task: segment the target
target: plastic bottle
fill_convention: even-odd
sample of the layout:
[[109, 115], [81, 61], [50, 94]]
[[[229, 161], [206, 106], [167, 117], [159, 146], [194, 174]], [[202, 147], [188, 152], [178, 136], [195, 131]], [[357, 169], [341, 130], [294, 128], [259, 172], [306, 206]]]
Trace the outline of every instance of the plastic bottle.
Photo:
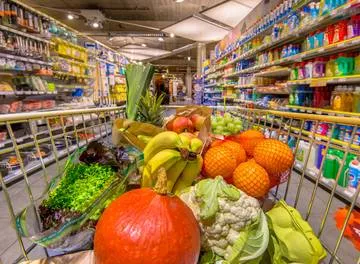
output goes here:
[[360, 86], [357, 86], [354, 91], [353, 94], [353, 99], [352, 112], [359, 113], [360, 113]]
[[332, 109], [336, 111], [341, 111], [343, 107], [344, 102], [342, 94], [341, 87], [337, 86], [334, 90], [332, 94], [332, 100], [331, 106], [332, 104]]
[[356, 160], [352, 160], [349, 165], [348, 176], [348, 189], [351, 193], [355, 193], [359, 183], [360, 179], [360, 163], [359, 161], [355, 159]]
[[360, 53], [354, 53], [353, 55], [354, 65], [353, 74], [360, 74]]
[[340, 53], [338, 58], [335, 61], [335, 76], [343, 76], [351, 74], [352, 72], [350, 66], [351, 68], [351, 62], [345, 53]]
[[346, 110], [344, 111], [351, 112], [352, 112], [353, 100], [354, 100], [353, 95], [353, 89], [350, 85], [346, 90], [346, 98], [345, 102]]
[[307, 61], [307, 62], [305, 66], [305, 77], [306, 79], [311, 78], [313, 78], [313, 62], [314, 61], [311, 60]]
[[325, 76], [328, 77], [334, 77], [335, 75], [335, 69], [337, 56], [336, 55], [332, 55], [329, 60], [326, 64], [326, 71]]
[[343, 41], [347, 38], [348, 24], [348, 20], [344, 20], [342, 21], [341, 21], [336, 24], [335, 23], [334, 38], [334, 43], [338, 42]]
[[317, 58], [316, 58], [313, 64], [313, 72], [312, 74], [313, 78], [320, 78], [325, 76], [325, 68], [326, 62], [324, 57], [319, 57]]
[[324, 39], [324, 46], [330, 45], [334, 43], [335, 26], [333, 25], [328, 25], [325, 32]]
[[338, 158], [336, 154], [337, 150], [333, 149], [330, 148], [326, 154], [323, 168], [323, 177], [327, 179], [333, 180], [336, 178], [336, 174], [339, 168], [339, 165], [337, 161]]
[[320, 31], [320, 30], [316, 32], [315, 37], [315, 48], [323, 47], [324, 45], [324, 39], [325, 35], [324, 31]]
[[298, 79], [301, 80], [306, 78], [305, 69], [306, 62], [302, 62], [299, 64], [298, 73]]

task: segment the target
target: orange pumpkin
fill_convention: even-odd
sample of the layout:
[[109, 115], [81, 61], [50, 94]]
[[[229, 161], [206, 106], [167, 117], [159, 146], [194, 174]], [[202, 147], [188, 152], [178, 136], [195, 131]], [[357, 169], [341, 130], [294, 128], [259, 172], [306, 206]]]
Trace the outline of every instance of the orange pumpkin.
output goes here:
[[192, 264], [197, 263], [200, 250], [200, 232], [198, 224], [190, 208], [176, 196], [168, 196], [166, 193], [166, 173], [163, 169], [158, 176], [158, 182], [154, 189], [146, 188], [133, 190], [124, 194], [111, 203], [109, 207], [105, 210], [96, 227], [94, 242], [94, 251], [97, 264], [153, 264], [157, 263], [162, 264]]

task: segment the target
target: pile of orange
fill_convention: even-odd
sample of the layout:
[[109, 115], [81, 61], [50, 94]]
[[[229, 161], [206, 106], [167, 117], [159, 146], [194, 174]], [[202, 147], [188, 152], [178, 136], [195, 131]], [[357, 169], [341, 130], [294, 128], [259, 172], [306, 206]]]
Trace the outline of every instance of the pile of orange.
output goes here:
[[215, 141], [205, 154], [203, 171], [206, 176], [213, 178], [217, 176], [223, 176], [226, 181], [233, 184], [238, 188], [253, 197], [260, 198], [267, 194], [269, 189], [281, 183], [281, 176], [290, 169], [294, 159], [292, 151], [286, 144], [274, 139], [266, 139], [261, 132], [254, 130], [248, 130], [235, 137], [223, 141], [219, 140]]

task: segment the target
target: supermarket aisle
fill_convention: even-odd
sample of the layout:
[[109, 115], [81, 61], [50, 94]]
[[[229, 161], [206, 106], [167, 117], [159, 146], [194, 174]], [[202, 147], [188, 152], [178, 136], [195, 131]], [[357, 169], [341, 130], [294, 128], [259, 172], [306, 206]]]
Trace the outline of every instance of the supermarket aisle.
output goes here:
[[[2, 213], [0, 217], [0, 229], [3, 230], [0, 242], [0, 253], [1, 261], [5, 264], [12, 263], [21, 253], [20, 249], [16, 240], [16, 236], [13, 229], [10, 224], [10, 220], [3, 194], [0, 195], [0, 209]], [[328, 218], [321, 237], [327, 247], [333, 249], [335, 245], [339, 232], [336, 228], [333, 218], [333, 213], [340, 207], [345, 206], [341, 201], [334, 199], [329, 212]], [[323, 214], [325, 209], [325, 205], [329, 197], [328, 193], [319, 188], [317, 191], [309, 221], [316, 234], [320, 227]], [[9, 188], [11, 197], [14, 201], [14, 208], [17, 213], [26, 206], [29, 202], [24, 189], [25, 185], [23, 181], [15, 184]], [[303, 186], [301, 190], [298, 203], [297, 208], [301, 213], [304, 218], [306, 214], [314, 184], [304, 178]], [[341, 244], [338, 255], [341, 259], [343, 263], [355, 263], [358, 257], [356, 251], [350, 242], [344, 239]], [[41, 171], [29, 177], [32, 190], [36, 198], [40, 196], [45, 186], [42, 173]], [[297, 190], [300, 180], [300, 175], [293, 173], [289, 190], [287, 201], [290, 205], [294, 205]], [[31, 259], [35, 259], [46, 256], [44, 250], [40, 247], [36, 247], [29, 255]], [[56, 175], [56, 167], [54, 163], [48, 169], [49, 175]], [[279, 196], [283, 197], [285, 190], [285, 184], [279, 188]], [[25, 247], [31, 244], [29, 240], [24, 239]]]

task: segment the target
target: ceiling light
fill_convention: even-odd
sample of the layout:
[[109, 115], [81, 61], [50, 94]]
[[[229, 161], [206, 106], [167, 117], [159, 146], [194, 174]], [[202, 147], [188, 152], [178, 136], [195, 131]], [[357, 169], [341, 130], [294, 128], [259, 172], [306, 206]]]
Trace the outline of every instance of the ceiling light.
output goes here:
[[185, 1], [184, 0], [175, 0], [176, 3], [180, 3]]
[[147, 47], [148, 46], [144, 43], [140, 45], [143, 47]]
[[173, 38], [175, 37], [175, 34], [174, 33], [170, 33], [170, 37]]
[[68, 14], [67, 17], [69, 20], [73, 20], [74, 19], [74, 15], [72, 14]]
[[99, 28], [100, 26], [101, 25], [97, 22], [93, 22], [92, 25], [93, 28]]
[[164, 79], [165, 78], [165, 74], [162, 74], [162, 78]]
[[161, 36], [160, 38], [159, 36], [158, 41], [163, 42], [164, 40]]
[[187, 56], [187, 60], [190, 61], [191, 59], [190, 55], [188, 58]]

